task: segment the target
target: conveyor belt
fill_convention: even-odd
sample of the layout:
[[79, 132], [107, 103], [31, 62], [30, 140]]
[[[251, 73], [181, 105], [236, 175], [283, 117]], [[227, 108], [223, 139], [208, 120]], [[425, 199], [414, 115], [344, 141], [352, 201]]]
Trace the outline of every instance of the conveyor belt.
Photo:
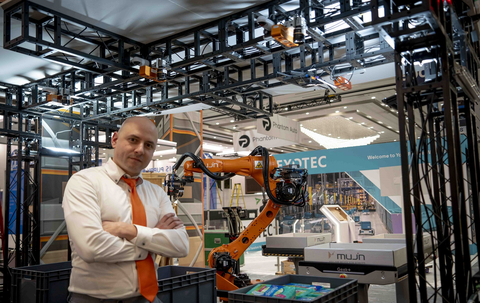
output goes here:
[[270, 248], [265, 246], [267, 245], [262, 245], [262, 255], [265, 256], [275, 256], [288, 257], [292, 257], [303, 258], [304, 256], [304, 248]]

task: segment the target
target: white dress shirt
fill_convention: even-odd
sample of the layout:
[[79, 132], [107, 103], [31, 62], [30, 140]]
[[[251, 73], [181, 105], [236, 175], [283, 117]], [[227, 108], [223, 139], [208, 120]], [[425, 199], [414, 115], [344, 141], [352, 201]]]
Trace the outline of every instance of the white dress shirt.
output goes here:
[[147, 220], [147, 227], [136, 225], [137, 231], [137, 237], [129, 241], [125, 239], [114, 236], [102, 229], [102, 221], [124, 222], [132, 223], [130, 188], [121, 178], [126, 173], [110, 159], [105, 166], [91, 168], [79, 171], [72, 176], [66, 185], [63, 201], [63, 206], [72, 252], [72, 270], [69, 291], [87, 295], [102, 299], [118, 298], [119, 299], [140, 296], [135, 261], [145, 259], [150, 252], [155, 260], [154, 253], [164, 256], [173, 257], [184, 257], [188, 254], [189, 242], [188, 236], [184, 227], [172, 230], [154, 228], [163, 215], [174, 212], [167, 194], [158, 186], [140, 178], [137, 182], [137, 192], [145, 208]]

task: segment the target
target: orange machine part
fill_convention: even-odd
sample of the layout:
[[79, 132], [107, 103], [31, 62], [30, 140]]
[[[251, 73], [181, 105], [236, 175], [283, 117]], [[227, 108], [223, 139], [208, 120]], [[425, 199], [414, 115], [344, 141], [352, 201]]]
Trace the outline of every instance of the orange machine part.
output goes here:
[[289, 28], [284, 26], [280, 24], [277, 24], [272, 26], [271, 31], [271, 35], [275, 40], [284, 45], [288, 47], [294, 47], [299, 45], [295, 43], [293, 41], [293, 28]]
[[[213, 256], [214, 252], [228, 252], [234, 260], [238, 260], [245, 251], [275, 218], [281, 207], [269, 200], [264, 209], [249, 225], [239, 236], [236, 240], [232, 242], [213, 249], [210, 253], [208, 259], [209, 266], [212, 268], [215, 266]], [[228, 173], [233, 173], [246, 176], [252, 176], [260, 185], [264, 186], [263, 169], [263, 161], [262, 156], [249, 156], [236, 159], [221, 160], [219, 159], [203, 159], [205, 166], [213, 173], [221, 172]], [[228, 272], [221, 272], [217, 271], [217, 289], [228, 291], [238, 289], [234, 284], [234, 277]], [[184, 165], [184, 177], [193, 176], [194, 172], [202, 173], [201, 169], [193, 167], [194, 161], [187, 161]], [[277, 163], [274, 157], [269, 157], [269, 161], [268, 176], [273, 169], [277, 167]], [[269, 178], [269, 185], [272, 192], [275, 196], [276, 181]], [[220, 298], [224, 301], [228, 301], [228, 298]]]
[[350, 90], [352, 87], [351, 82], [345, 78], [341, 76], [339, 76], [334, 80], [335, 86], [345, 91]]

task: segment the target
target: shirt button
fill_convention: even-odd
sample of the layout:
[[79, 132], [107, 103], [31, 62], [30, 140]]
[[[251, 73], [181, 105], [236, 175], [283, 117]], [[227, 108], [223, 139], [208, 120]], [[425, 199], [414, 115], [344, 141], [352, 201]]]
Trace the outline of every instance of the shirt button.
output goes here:
[[146, 243], [142, 243], [143, 247], [145, 244]]
[[141, 254], [137, 257], [141, 258], [143, 256]]

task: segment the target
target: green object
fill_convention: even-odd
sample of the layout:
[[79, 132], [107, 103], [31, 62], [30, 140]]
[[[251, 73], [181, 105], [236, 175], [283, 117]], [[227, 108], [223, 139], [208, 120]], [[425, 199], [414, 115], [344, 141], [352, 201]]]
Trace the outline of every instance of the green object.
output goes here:
[[205, 248], [215, 248], [220, 246], [224, 244], [229, 244], [229, 240], [227, 236], [224, 235], [228, 233], [228, 231], [224, 230], [214, 230], [208, 231], [206, 230], [204, 234], [205, 236]]

